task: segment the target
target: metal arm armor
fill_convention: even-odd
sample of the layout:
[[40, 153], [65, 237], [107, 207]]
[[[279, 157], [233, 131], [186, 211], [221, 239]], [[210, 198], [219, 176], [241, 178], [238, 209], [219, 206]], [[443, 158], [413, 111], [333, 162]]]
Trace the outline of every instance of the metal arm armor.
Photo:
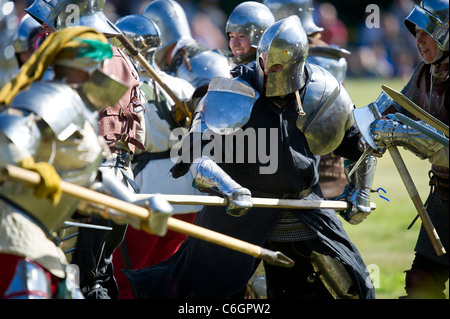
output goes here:
[[358, 224], [365, 220], [371, 212], [370, 201], [370, 194], [376, 168], [376, 157], [370, 156], [365, 159], [362, 162], [350, 177], [348, 175], [354, 165], [347, 165], [344, 171], [349, 182], [343, 194], [340, 198], [343, 198], [352, 204], [352, 208], [340, 214], [345, 220], [351, 224]]
[[204, 155], [200, 160], [200, 162], [197, 166], [197, 172], [194, 181], [198, 190], [202, 192], [210, 193], [224, 197], [226, 197], [229, 201], [227, 213], [233, 216], [242, 216], [252, 207], [251, 192], [237, 183], [227, 174], [213, 161]]
[[[442, 146], [440, 143], [405, 124], [400, 123], [400, 122], [388, 119], [381, 119], [373, 122], [371, 129], [371, 134], [376, 145], [380, 148], [387, 148], [391, 146], [401, 146], [409, 150], [422, 159], [426, 159], [429, 158], [439, 150]], [[418, 122], [432, 130], [438, 132], [437, 130], [422, 121]]]

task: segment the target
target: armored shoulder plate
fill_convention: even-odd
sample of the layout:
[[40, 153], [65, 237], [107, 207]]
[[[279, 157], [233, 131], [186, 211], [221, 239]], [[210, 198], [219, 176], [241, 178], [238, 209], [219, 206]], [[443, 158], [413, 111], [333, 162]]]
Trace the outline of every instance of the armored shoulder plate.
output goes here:
[[297, 128], [304, 133], [307, 139], [310, 150], [317, 155], [324, 155], [329, 153], [338, 147], [342, 140], [346, 130], [349, 129], [353, 122], [352, 111], [354, 107], [352, 100], [343, 86], [338, 82], [336, 78], [327, 71], [319, 66], [311, 64], [312, 74], [304, 95], [303, 106], [306, 115], [299, 115], [297, 122]]
[[246, 124], [250, 117], [254, 104], [259, 97], [259, 93], [246, 82], [240, 79], [236, 79], [216, 77], [211, 80], [209, 85], [208, 92], [200, 102], [198, 108], [203, 117], [206, 127], [216, 133], [226, 135], [234, 132]]
[[83, 127], [85, 119], [83, 110], [86, 108], [78, 93], [65, 84], [50, 82], [35, 82], [27, 89], [18, 93], [10, 105], [11, 107], [35, 113], [41, 117], [53, 131], [58, 140], [64, 141], [75, 132]]

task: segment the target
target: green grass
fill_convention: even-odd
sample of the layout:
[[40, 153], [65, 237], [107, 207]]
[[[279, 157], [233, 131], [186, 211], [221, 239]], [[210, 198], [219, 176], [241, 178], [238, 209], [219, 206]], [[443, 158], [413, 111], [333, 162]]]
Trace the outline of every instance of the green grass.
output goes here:
[[[350, 225], [344, 221], [345, 228], [348, 234], [361, 253], [372, 275], [376, 290], [376, 298], [381, 299], [395, 299], [405, 294], [404, 287], [404, 271], [410, 268], [414, 255], [414, 249], [421, 223], [419, 218], [410, 230], [406, 229], [417, 214], [414, 206], [409, 196], [388, 152], [377, 161], [377, 168], [373, 185], [373, 189], [383, 188], [387, 194], [380, 193], [389, 199], [389, 202], [379, 197], [376, 193], [372, 193], [371, 201], [377, 205], [376, 210], [362, 223], [358, 225]], [[406, 82], [405, 80], [380, 79], [378, 80], [352, 79], [346, 81], [345, 86], [357, 108], [362, 107], [374, 101], [381, 92], [381, 85], [384, 84], [396, 90], [401, 90]], [[427, 199], [429, 190], [428, 181], [428, 174], [431, 164], [426, 160], [421, 160], [410, 152], [403, 149], [399, 149], [417, 189], [423, 202]], [[448, 298], [448, 281], [446, 293]]]

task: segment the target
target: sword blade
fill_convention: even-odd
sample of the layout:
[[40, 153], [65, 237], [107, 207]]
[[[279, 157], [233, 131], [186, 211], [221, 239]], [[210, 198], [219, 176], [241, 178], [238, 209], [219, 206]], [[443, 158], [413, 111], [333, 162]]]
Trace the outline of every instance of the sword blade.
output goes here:
[[419, 107], [419, 106], [410, 100], [405, 96], [401, 93], [395, 90], [384, 85], [382, 85], [382, 89], [396, 102], [408, 111], [418, 118], [437, 129], [439, 131], [443, 133], [447, 136], [449, 135], [449, 127], [433, 116]]

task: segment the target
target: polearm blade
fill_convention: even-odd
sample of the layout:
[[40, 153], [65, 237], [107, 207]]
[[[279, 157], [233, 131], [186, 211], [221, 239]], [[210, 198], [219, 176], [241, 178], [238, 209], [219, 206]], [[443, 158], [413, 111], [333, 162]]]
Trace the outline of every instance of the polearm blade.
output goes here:
[[[290, 209], [324, 209], [345, 210], [351, 208], [351, 204], [345, 201], [329, 200], [313, 200], [291, 199], [261, 198], [252, 198], [253, 207], [275, 208]], [[164, 199], [172, 205], [193, 205], [216, 206], [228, 206], [228, 200], [217, 196], [201, 195], [182, 195], [160, 194], [134, 194], [136, 200], [145, 200], [153, 196], [157, 196]], [[371, 208], [372, 210], [376, 209], [376, 204], [371, 202]]]
[[242, 241], [233, 237], [228, 236], [221, 233], [217, 232], [191, 224], [175, 218], [169, 218], [168, 223], [168, 228], [177, 232], [184, 233], [196, 238], [221, 245], [221, 246], [241, 252], [263, 260], [273, 265], [289, 268], [294, 266], [294, 261], [279, 251], [272, 251], [268, 249]]
[[449, 126], [445, 124], [421, 108], [401, 93], [385, 85], [382, 85], [382, 89], [396, 102], [405, 109], [418, 118], [422, 120], [447, 136], [449, 136]]
[[[168, 229], [210, 242], [263, 260], [271, 264], [284, 267], [293, 267], [295, 262], [282, 253], [269, 250], [224, 234], [207, 229], [169, 216], [167, 221]], [[61, 181], [60, 186], [63, 193], [69, 196], [90, 202], [102, 205], [120, 212], [130, 217], [141, 220], [141, 229], [153, 235], [147, 220], [151, 217], [152, 212], [145, 208], [80, 186], [63, 181]], [[12, 178], [23, 182], [27, 184], [36, 185], [40, 183], [40, 177], [37, 173], [18, 167], [10, 165], [1, 167], [0, 176], [0, 181], [5, 178]]]

